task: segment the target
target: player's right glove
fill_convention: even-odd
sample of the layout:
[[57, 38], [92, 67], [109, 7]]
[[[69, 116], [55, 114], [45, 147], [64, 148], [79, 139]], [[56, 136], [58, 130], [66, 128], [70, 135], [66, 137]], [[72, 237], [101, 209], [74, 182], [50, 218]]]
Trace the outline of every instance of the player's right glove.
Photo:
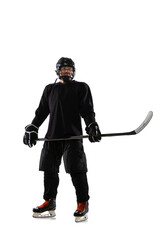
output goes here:
[[25, 134], [23, 138], [23, 142], [24, 144], [30, 146], [28, 147], [33, 147], [31, 146], [36, 145], [36, 141], [38, 138], [38, 127], [34, 126], [36, 125], [30, 124], [26, 126], [25, 129]]
[[92, 122], [94, 123], [89, 124], [85, 129], [87, 133], [89, 136], [90, 143], [91, 142], [99, 142], [101, 139], [101, 135], [100, 137], [101, 133], [98, 125], [96, 122]]

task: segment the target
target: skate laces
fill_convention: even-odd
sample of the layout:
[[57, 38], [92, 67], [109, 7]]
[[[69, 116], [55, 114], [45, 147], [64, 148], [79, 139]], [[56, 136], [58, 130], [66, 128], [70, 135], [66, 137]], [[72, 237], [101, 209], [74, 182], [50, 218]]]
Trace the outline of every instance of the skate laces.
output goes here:
[[49, 202], [49, 200], [45, 200], [45, 201], [42, 205], [38, 206], [38, 208], [42, 208], [48, 206]]
[[78, 202], [76, 203], [78, 203], [77, 210], [78, 211], [83, 211], [85, 209], [86, 205], [87, 202], [80, 202], [82, 203]]

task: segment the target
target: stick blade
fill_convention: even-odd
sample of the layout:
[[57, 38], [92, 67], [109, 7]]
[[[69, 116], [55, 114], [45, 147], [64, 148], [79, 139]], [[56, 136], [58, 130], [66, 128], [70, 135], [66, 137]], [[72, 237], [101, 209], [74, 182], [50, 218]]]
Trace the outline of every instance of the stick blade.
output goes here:
[[140, 126], [136, 129], [135, 130], [135, 134], [137, 134], [143, 130], [148, 124], [152, 118], [153, 116], [153, 112], [151, 111], [150, 110], [145, 119]]

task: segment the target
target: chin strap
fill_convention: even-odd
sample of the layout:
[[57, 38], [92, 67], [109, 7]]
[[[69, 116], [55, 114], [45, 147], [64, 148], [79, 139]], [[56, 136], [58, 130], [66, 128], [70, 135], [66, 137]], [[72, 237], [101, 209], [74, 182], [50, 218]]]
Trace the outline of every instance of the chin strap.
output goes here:
[[57, 82], [58, 78], [57, 78], [54, 83], [55, 84]]

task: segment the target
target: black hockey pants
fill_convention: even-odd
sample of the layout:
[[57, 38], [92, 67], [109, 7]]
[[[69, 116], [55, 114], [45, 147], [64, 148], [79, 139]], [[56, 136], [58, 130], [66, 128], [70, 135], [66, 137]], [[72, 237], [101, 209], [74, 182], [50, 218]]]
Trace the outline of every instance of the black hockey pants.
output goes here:
[[[73, 185], [74, 185], [78, 202], [83, 202], [88, 200], [89, 198], [88, 192], [89, 190], [86, 172], [82, 172], [80, 173], [70, 173]], [[59, 175], [57, 172], [53, 172], [45, 171], [44, 174], [44, 193], [43, 198], [46, 200], [53, 198], [56, 198], [58, 185], [59, 185]]]

